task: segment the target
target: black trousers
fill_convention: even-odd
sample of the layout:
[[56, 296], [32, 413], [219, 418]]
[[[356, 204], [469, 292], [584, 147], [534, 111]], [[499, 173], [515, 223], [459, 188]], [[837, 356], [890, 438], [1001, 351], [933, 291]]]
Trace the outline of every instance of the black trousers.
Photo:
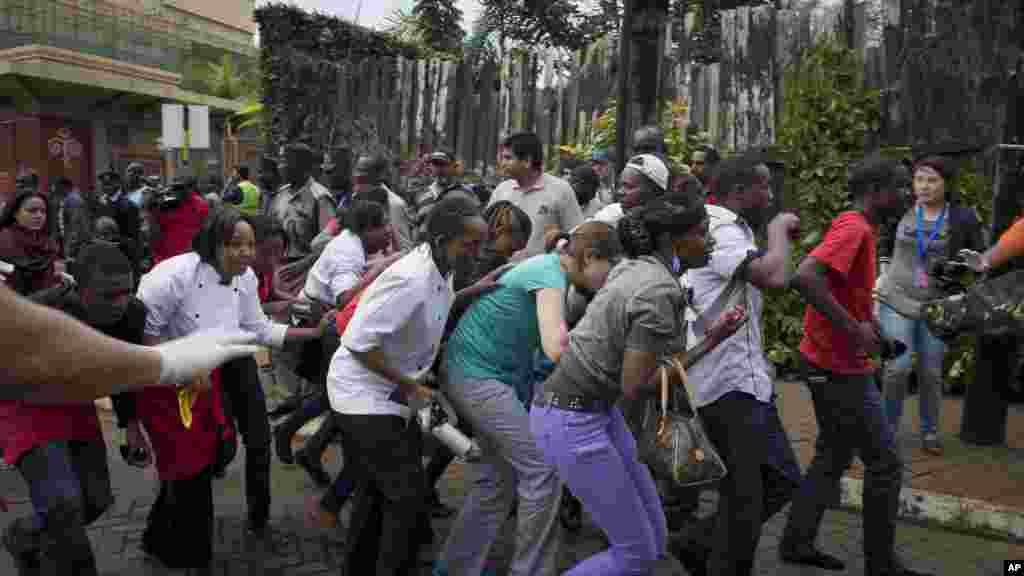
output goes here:
[[255, 530], [262, 530], [268, 522], [271, 498], [270, 491], [270, 430], [264, 393], [259, 379], [258, 366], [251, 356], [227, 362], [221, 369], [226, 417], [237, 421], [237, 430], [241, 435], [246, 448], [245, 457], [245, 487], [249, 526]]
[[402, 417], [387, 415], [338, 415], [347, 467], [351, 467], [356, 479], [356, 490], [345, 554], [346, 574], [389, 576], [404, 576], [418, 574], [418, 553], [424, 528], [429, 526], [425, 497], [426, 489], [421, 461], [422, 447], [419, 426], [408, 426]]
[[207, 567], [213, 559], [214, 518], [212, 484], [213, 475], [211, 469], [207, 468], [194, 477], [181, 480], [161, 481], [159, 494], [150, 511], [142, 541], [144, 550], [157, 558], [169, 568], [176, 569]]
[[885, 414], [885, 410], [874, 374], [854, 375], [841, 375], [822, 370], [808, 364], [805, 368], [808, 387], [811, 393], [819, 432], [815, 455], [797, 491], [780, 546], [791, 549], [811, 545], [815, 542], [825, 509], [835, 503], [843, 473], [849, 468], [856, 452], [865, 465], [863, 543], [866, 566], [865, 573], [869, 576], [888, 574], [898, 568], [900, 563], [894, 552], [894, 535], [903, 470], [902, 460], [897, 450], [894, 434]]
[[762, 526], [785, 506], [799, 485], [800, 470], [774, 404], [761, 402], [750, 394], [733, 391], [699, 410], [706, 432], [725, 463], [728, 473], [719, 484], [719, 501], [716, 515], [707, 520], [715, 525], [706, 532], [711, 538], [708, 574], [747, 576], [752, 573]]

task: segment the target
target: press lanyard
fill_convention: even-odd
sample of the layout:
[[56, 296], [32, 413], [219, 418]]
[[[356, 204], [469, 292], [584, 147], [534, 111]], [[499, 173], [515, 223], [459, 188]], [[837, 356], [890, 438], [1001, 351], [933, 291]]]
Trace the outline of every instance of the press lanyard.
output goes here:
[[919, 206], [917, 209], [917, 216], [916, 243], [919, 257], [922, 264], [927, 263], [927, 256], [928, 248], [933, 241], [940, 235], [946, 215], [948, 206], [945, 206], [927, 240], [925, 241], [923, 229], [923, 208]]

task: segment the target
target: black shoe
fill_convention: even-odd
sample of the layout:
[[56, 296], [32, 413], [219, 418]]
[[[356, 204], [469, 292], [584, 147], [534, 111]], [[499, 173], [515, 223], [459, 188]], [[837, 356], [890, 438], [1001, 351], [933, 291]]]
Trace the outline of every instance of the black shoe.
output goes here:
[[567, 530], [573, 533], [578, 533], [582, 527], [582, 506], [580, 501], [567, 492], [564, 492], [563, 498], [559, 514], [559, 518], [563, 527]]
[[285, 429], [284, 425], [274, 427], [273, 434], [275, 442], [276, 451], [278, 458], [282, 463], [290, 465], [295, 463], [294, 455], [291, 448], [291, 441], [292, 435], [289, 430]]
[[435, 518], [447, 518], [455, 514], [455, 509], [448, 506], [441, 501], [436, 491], [433, 491], [429, 501], [431, 516]]
[[686, 571], [689, 576], [705, 576], [708, 574], [707, 569], [707, 564], [709, 552], [706, 548], [692, 544], [685, 546], [678, 542], [672, 542], [670, 539], [669, 549], [671, 554], [675, 556]]
[[296, 463], [304, 469], [316, 485], [320, 488], [325, 488], [331, 484], [331, 478], [318, 460], [314, 460], [304, 449], [297, 451], [294, 455], [294, 459]]
[[267, 524], [263, 524], [259, 526], [255, 526], [248, 524], [246, 534], [249, 540], [259, 546], [262, 546], [265, 551], [274, 554], [278, 551], [284, 548], [286, 536]]
[[2, 542], [5, 547], [12, 555], [19, 576], [34, 576], [40, 573], [40, 533], [32, 527], [30, 518], [18, 518], [9, 524], [3, 535]]
[[840, 571], [845, 569], [845, 563], [837, 558], [822, 552], [814, 548], [810, 548], [802, 550], [787, 550], [780, 548], [779, 556], [783, 563], [805, 565], [817, 567], [825, 570], [836, 571]]

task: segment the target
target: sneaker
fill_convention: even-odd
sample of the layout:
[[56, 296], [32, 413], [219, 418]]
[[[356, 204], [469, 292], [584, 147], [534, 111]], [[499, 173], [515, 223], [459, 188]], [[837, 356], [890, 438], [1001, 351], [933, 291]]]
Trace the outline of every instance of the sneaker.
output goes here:
[[331, 479], [319, 460], [315, 460], [303, 449], [294, 453], [294, 459], [296, 463], [304, 469], [316, 485], [320, 488], [327, 488], [331, 483]]
[[39, 570], [40, 533], [33, 526], [30, 518], [18, 518], [10, 523], [4, 533], [2, 539], [3, 546], [12, 554], [19, 576], [37, 574]]
[[941, 456], [943, 453], [943, 445], [941, 440], [937, 434], [933, 433], [928, 433], [923, 436], [922, 445], [924, 451], [935, 456]]

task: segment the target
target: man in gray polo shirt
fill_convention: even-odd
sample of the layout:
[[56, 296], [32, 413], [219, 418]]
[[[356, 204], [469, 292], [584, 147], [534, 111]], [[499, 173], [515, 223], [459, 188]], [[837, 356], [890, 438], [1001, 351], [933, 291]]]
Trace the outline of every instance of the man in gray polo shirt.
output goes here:
[[490, 205], [502, 200], [510, 201], [529, 215], [532, 223], [532, 232], [526, 248], [527, 255], [531, 256], [543, 253], [545, 249], [545, 238], [573, 229], [583, 221], [583, 215], [571, 185], [562, 179], [543, 172], [543, 148], [539, 139], [534, 133], [515, 133], [505, 138], [500, 147], [500, 160], [502, 171], [511, 178], [503, 182], [496, 188], [490, 200]]
[[767, 225], [767, 251], [758, 251], [753, 230], [760, 224], [771, 205], [770, 175], [766, 166], [753, 156], [727, 160], [721, 167], [719, 205], [707, 205], [710, 232], [716, 247], [709, 266], [688, 271], [684, 280], [692, 290], [690, 320], [687, 347], [694, 346], [714, 320], [734, 306], [743, 305], [751, 320], [700, 360], [690, 370], [694, 401], [710, 438], [722, 457], [730, 474], [721, 482], [717, 515], [692, 527], [695, 538], [673, 542], [673, 551], [692, 574], [751, 574], [762, 523], [773, 516], [788, 502], [799, 481], [800, 472], [775, 406], [771, 372], [764, 354], [761, 329], [762, 289], [780, 289], [786, 286], [786, 264], [790, 258], [791, 238], [798, 230], [800, 220], [791, 213], [781, 213]]

